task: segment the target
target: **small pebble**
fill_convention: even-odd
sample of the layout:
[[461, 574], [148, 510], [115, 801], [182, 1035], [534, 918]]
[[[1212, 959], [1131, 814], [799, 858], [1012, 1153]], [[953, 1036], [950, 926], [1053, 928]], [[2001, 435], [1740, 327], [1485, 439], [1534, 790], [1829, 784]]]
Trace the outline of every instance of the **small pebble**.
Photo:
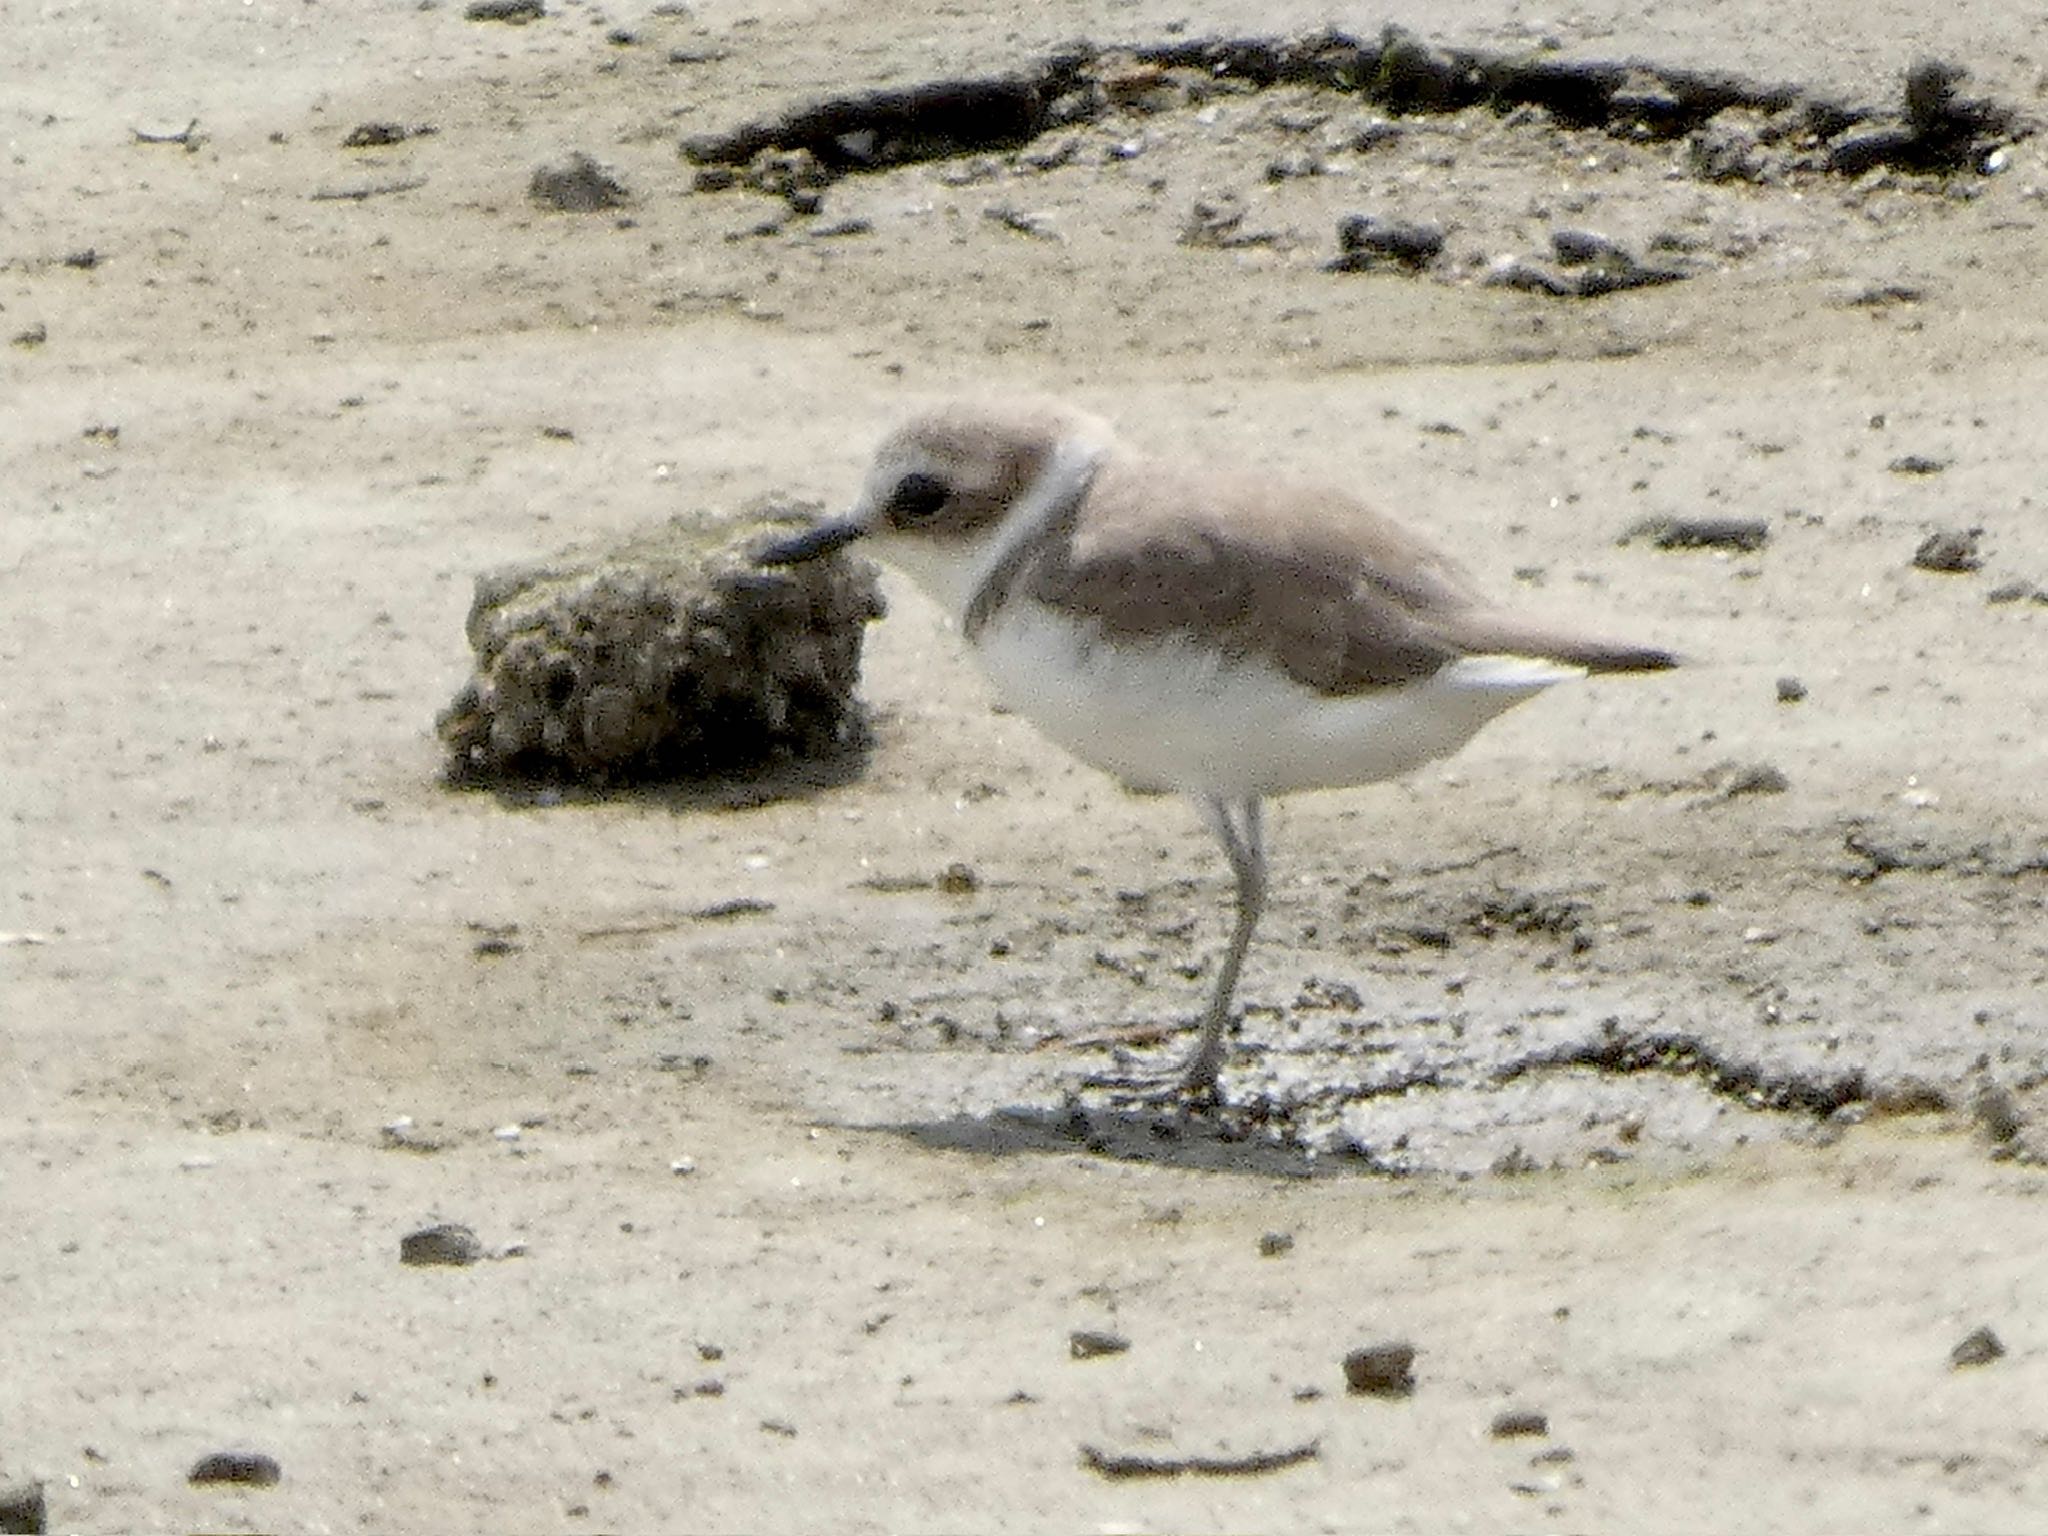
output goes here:
[[1807, 697], [1808, 689], [1801, 679], [1795, 676], [1788, 675], [1779, 677], [1776, 682], [1776, 697], [1780, 703], [1794, 703], [1802, 701]]
[[483, 1257], [483, 1247], [471, 1228], [458, 1224], [439, 1224], [414, 1231], [400, 1240], [400, 1259], [403, 1264], [415, 1266], [464, 1266], [476, 1263]]
[[1282, 1256], [1292, 1251], [1295, 1245], [1295, 1237], [1291, 1232], [1269, 1231], [1261, 1236], [1258, 1243], [1258, 1250], [1261, 1256], [1270, 1258]]
[[1095, 1330], [1075, 1330], [1069, 1336], [1070, 1357], [1076, 1360], [1084, 1360], [1120, 1354], [1130, 1350], [1131, 1342], [1127, 1337], [1111, 1332]]
[[1625, 544], [1639, 538], [1648, 538], [1657, 549], [1719, 548], [1745, 552], [1762, 550], [1770, 540], [1770, 525], [1764, 518], [1708, 517], [1660, 517], [1643, 520], [1630, 528], [1620, 540]]
[[1919, 569], [1943, 573], [1967, 573], [1977, 571], [1983, 563], [1979, 548], [1982, 528], [1938, 530], [1926, 537], [1918, 547], [1912, 559], [1912, 565]]
[[1340, 255], [1331, 265], [1332, 270], [1369, 270], [1383, 260], [1394, 262], [1411, 269], [1420, 269], [1435, 260], [1443, 251], [1446, 237], [1441, 226], [1354, 213], [1341, 220], [1337, 232]]
[[539, 167], [531, 175], [528, 188], [530, 200], [566, 212], [591, 212], [617, 208], [631, 200], [627, 189], [603, 166], [581, 151], [573, 153], [564, 163]]
[[1890, 472], [1909, 475], [1932, 475], [1944, 471], [1948, 466], [1948, 461], [1917, 453], [1900, 456], [1889, 461], [1886, 467]]
[[546, 13], [542, 0], [474, 0], [465, 10], [465, 18], [474, 21], [495, 21], [518, 25], [543, 18]]
[[241, 1451], [224, 1451], [212, 1453], [201, 1458], [188, 1473], [188, 1482], [197, 1485], [226, 1483], [257, 1487], [275, 1486], [281, 1480], [281, 1467], [273, 1457], [259, 1452]]
[[1490, 1433], [1496, 1439], [1537, 1436], [1546, 1436], [1549, 1432], [1547, 1416], [1540, 1412], [1524, 1409], [1508, 1409], [1497, 1413], [1491, 1422]]
[[1950, 1355], [1951, 1367], [1957, 1369], [1988, 1364], [2006, 1355], [2006, 1348], [1988, 1326], [1980, 1326], [1955, 1346]]
[[1414, 1345], [1404, 1342], [1389, 1342], [1354, 1349], [1344, 1357], [1343, 1366], [1348, 1391], [1354, 1395], [1368, 1395], [1394, 1399], [1412, 1396], [1416, 1386], [1413, 1364], [1417, 1351]]

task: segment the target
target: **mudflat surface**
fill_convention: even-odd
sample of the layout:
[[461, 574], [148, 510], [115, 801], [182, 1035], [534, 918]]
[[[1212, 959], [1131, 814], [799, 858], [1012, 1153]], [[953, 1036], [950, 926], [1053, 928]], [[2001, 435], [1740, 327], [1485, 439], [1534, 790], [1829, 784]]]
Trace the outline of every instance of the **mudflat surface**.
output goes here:
[[[813, 213], [749, 184], [702, 191], [676, 145], [825, 96], [1030, 66], [1061, 47], [1287, 33], [1330, 20], [1294, 6], [1048, 4], [999, 34], [954, 8], [708, 2], [696, 7], [559, 5], [524, 27], [466, 20], [461, 6], [0, 6], [11, 49], [1, 106], [0, 1075], [0, 1483], [41, 1480], [54, 1529], [370, 1529], [2020, 1529], [2044, 1506], [2042, 1290], [2045, 644], [2043, 141], [2022, 135], [1987, 174], [1838, 173], [1757, 109], [1715, 119], [1750, 174], [1713, 181], [1700, 145], [1517, 109], [1400, 116], [1355, 95], [1097, 55], [1106, 105], [1020, 145], [832, 179]], [[1074, 397], [1147, 447], [1283, 466], [1361, 488], [1528, 605], [1678, 648], [1684, 671], [1555, 690], [1416, 780], [1277, 806], [1274, 896], [1240, 994], [1248, 1010], [1216, 1116], [1183, 1122], [1115, 1111], [1084, 1079], [1181, 1050], [1228, 922], [1222, 861], [1183, 805], [1128, 796], [999, 713], [931, 607], [894, 579], [865, 664], [875, 738], [860, 771], [563, 799], [450, 792], [431, 722], [466, 676], [462, 623], [479, 570], [642, 537], [676, 513], [848, 496], [879, 431], [921, 401], [1013, 386]], [[1807, 5], [1533, 14], [1471, 6], [1451, 33], [1418, 4], [1339, 20], [1363, 39], [1393, 21], [1460, 49], [1729, 75], [1851, 108], [1894, 109], [1908, 67], [1935, 54], [1971, 68], [1962, 94], [2040, 113], [2039, 39], [2005, 8]], [[1503, 256], [1551, 271], [1557, 232], [1594, 233], [1681, 278], [1589, 299], [1488, 283]], [[1428, 271], [1326, 271], [1349, 213], [1438, 224], [1445, 250]], [[537, 206], [529, 178], [584, 151], [628, 194], [591, 213]], [[1761, 549], [1667, 549], [1632, 528], [1670, 517], [1763, 520]], [[1348, 1394], [1345, 1354], [1389, 1341], [1416, 1346], [1412, 1397]], [[467, 1268], [401, 1266], [399, 1239], [435, 1221], [470, 1226], [485, 1257]], [[275, 1486], [187, 1485], [202, 1456], [242, 1448], [277, 1458]], [[1974, 531], [1974, 569], [1915, 566], [1928, 535]], [[1950, 1350], [1988, 1324], [2006, 1353], [1959, 1369]], [[1076, 1329], [1120, 1334], [1126, 1352], [1073, 1359]], [[1495, 1436], [1503, 1410], [1544, 1414], [1544, 1434]]]

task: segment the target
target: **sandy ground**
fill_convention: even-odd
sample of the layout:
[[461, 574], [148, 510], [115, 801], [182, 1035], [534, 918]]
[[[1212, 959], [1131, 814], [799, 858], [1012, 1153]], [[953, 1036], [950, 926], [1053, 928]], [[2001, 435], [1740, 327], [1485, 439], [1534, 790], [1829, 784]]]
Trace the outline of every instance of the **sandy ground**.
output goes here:
[[[844, 180], [809, 221], [755, 191], [695, 192], [676, 142], [821, 93], [1013, 65], [1060, 41], [1280, 30], [1333, 17], [1296, 6], [1053, 3], [996, 33], [960, 7], [836, 4], [564, 5], [526, 28], [468, 22], [455, 4], [1, 4], [0, 333], [0, 1084], [0, 1482], [42, 1481], [52, 1529], [2022, 1530], [2048, 1525], [2042, 1017], [2047, 576], [2042, 144], [2021, 141], [1998, 176], [1699, 182], [1679, 147], [1473, 111], [1350, 150], [1359, 103], [1291, 88], [1082, 124], [1044, 167], [1004, 155]], [[1356, 485], [1461, 551], [1488, 586], [1685, 651], [1686, 671], [1560, 690], [1413, 783], [1288, 802], [1224, 1116], [1178, 1127], [1114, 1113], [1079, 1089], [1111, 1028], [1187, 1020], [1226, 922], [1221, 862], [1184, 806], [1127, 796], [998, 713], [933, 611], [900, 583], [867, 657], [876, 741], [851, 783], [675, 789], [554, 805], [445, 790], [430, 722], [464, 678], [463, 618], [477, 571], [768, 496], [842, 500], [883, 425], [939, 394], [1020, 383], [1073, 396], [1148, 446], [1281, 462]], [[1489, 2], [1445, 32], [1420, 3], [1333, 19], [1364, 35], [1395, 19], [1451, 41], [1718, 68], [1876, 102], [1928, 51], [1973, 66], [1972, 88], [2039, 110], [2041, 25], [1994, 6], [1578, 7], [1567, 17]], [[1469, 275], [1564, 226], [1679, 251], [1688, 280], [1587, 302], [1482, 287]], [[1346, 211], [1442, 220], [1452, 239], [1440, 277], [1323, 272]], [[634, 194], [609, 214], [536, 209], [529, 173], [585, 149]], [[1768, 518], [1761, 553], [1661, 551], [1622, 533], [1670, 514]], [[1301, 1465], [1245, 1475], [1107, 1479], [1082, 1454], [1223, 1458], [1313, 1445]], [[464, 1270], [401, 1267], [398, 1239], [431, 1220], [468, 1223], [493, 1257]], [[1418, 1348], [1412, 1398], [1347, 1395], [1346, 1351], [1392, 1340]], [[188, 1486], [194, 1462], [227, 1447], [274, 1456], [274, 1488]], [[1930, 530], [1978, 527], [1983, 569], [1939, 575], [1909, 563]], [[1181, 244], [1192, 205], [1229, 194], [1260, 244]], [[434, 129], [379, 149], [341, 147], [365, 121]], [[1984, 1324], [2008, 1352], [1959, 1371], [1949, 1351]], [[1071, 1359], [1075, 1329], [1120, 1333], [1127, 1353]], [[1545, 1435], [1491, 1435], [1502, 1409], [1546, 1414]], [[1760, 766], [1782, 790], [1730, 794]]]

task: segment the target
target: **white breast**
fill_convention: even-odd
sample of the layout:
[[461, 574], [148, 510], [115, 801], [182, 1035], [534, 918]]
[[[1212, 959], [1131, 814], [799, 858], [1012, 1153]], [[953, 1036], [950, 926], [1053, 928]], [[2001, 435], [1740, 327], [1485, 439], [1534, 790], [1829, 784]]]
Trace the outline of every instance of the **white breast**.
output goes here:
[[1362, 784], [1396, 777], [1455, 751], [1498, 714], [1554, 684], [1580, 675], [1578, 668], [1514, 657], [1477, 657], [1459, 661], [1417, 684], [1351, 696], [1320, 695], [1263, 659], [1233, 659], [1184, 637], [1117, 643], [1032, 601], [1007, 603], [978, 639], [977, 655], [1003, 701], [1076, 756], [1138, 787], [1234, 798]]

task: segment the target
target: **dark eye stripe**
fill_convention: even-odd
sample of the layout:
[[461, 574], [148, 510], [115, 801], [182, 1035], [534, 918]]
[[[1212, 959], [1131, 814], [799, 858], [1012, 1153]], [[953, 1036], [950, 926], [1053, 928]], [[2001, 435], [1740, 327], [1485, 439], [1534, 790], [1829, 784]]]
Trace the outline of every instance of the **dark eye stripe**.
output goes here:
[[937, 513], [949, 499], [950, 492], [946, 483], [937, 477], [923, 472], [912, 472], [904, 476], [897, 484], [889, 501], [887, 515], [890, 521], [900, 526], [919, 522]]

